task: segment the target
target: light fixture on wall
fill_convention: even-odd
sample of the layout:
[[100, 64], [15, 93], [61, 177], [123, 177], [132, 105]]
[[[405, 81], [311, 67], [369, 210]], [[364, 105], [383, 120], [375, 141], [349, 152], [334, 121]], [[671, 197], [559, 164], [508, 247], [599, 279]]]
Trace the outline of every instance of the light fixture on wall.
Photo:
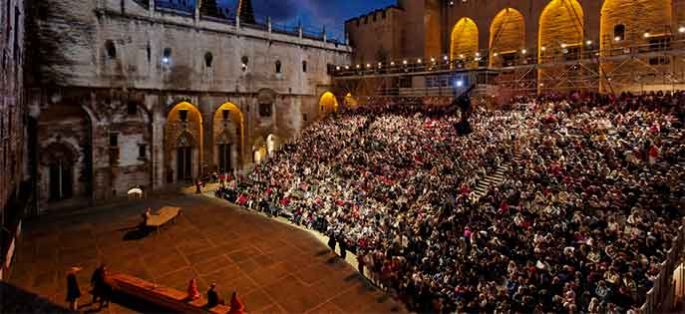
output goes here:
[[526, 50], [525, 48], [521, 50], [521, 52], [524, 56], [527, 52], [527, 48]]
[[646, 38], [650, 37], [650, 33], [649, 32], [645, 32], [643, 35], [644, 38]]
[[685, 33], [685, 26], [681, 26], [678, 28], [678, 32], [681, 33]]
[[591, 40], [587, 40], [586, 43], [586, 45], [591, 46], [593, 43], [593, 41]]

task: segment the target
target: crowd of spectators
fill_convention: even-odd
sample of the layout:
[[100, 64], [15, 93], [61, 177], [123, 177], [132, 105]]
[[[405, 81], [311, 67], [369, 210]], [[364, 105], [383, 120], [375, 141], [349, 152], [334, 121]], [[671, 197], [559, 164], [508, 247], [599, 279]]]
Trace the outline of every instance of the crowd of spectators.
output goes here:
[[[454, 128], [460, 117], [450, 107], [425, 105], [419, 98], [380, 102], [331, 116], [312, 125], [245, 177], [227, 182], [217, 194], [241, 205], [275, 214], [285, 212], [293, 222], [325, 233], [357, 254], [361, 268], [366, 268], [370, 278], [401, 298], [411, 310], [426, 312], [573, 312], [600, 313], [631, 312], [641, 305], [682, 223], [681, 207], [685, 196], [685, 140], [683, 132], [685, 93], [653, 93], [641, 95], [624, 94], [617, 97], [576, 94], [516, 100], [507, 110], [476, 109], [471, 118], [473, 134], [458, 137]], [[475, 198], [474, 187], [496, 169], [504, 169], [506, 180], [489, 188], [484, 196]]]

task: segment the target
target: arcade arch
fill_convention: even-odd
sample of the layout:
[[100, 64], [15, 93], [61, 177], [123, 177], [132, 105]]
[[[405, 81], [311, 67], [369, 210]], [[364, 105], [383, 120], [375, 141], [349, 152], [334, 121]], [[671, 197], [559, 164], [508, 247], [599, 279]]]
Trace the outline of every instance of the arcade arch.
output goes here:
[[551, 0], [541, 14], [539, 22], [538, 45], [538, 64], [556, 63], [560, 65], [546, 66], [538, 70], [538, 90], [551, 89], [563, 89], [571, 86], [563, 86], [573, 79], [579, 69], [573, 65], [566, 65], [562, 62], [580, 59], [583, 51], [584, 29], [584, 15], [582, 7], [577, 0]]
[[491, 67], [500, 66], [505, 66], [514, 61], [516, 57], [525, 47], [525, 23], [524, 16], [518, 10], [511, 8], [507, 8], [500, 11], [493, 20], [490, 27], [489, 52], [490, 53], [489, 62]]
[[327, 91], [320, 97], [319, 104], [319, 111], [325, 115], [335, 112], [337, 112], [339, 105], [337, 100], [335, 96], [332, 92], [328, 91]]
[[214, 161], [216, 168], [219, 172], [229, 172], [235, 169], [239, 169], [242, 164], [242, 153], [244, 145], [244, 116], [241, 110], [235, 104], [227, 102], [218, 107], [214, 114], [213, 119]]
[[452, 30], [450, 38], [450, 60], [453, 61], [458, 60], [463, 61], [466, 67], [475, 67], [479, 64], [476, 60], [479, 48], [478, 37], [479, 31], [477, 25], [472, 19], [464, 17], [459, 20], [455, 25]]
[[186, 101], [177, 104], [169, 110], [164, 130], [164, 154], [166, 177], [167, 183], [190, 182], [202, 175], [203, 145], [203, 123], [202, 114], [196, 106]]

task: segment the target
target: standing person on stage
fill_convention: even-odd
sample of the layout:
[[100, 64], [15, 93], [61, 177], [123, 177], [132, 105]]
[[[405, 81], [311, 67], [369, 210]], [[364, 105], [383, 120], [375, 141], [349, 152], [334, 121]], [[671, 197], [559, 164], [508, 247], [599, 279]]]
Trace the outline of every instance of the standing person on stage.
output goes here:
[[78, 267], [71, 267], [70, 271], [67, 274], [67, 279], [66, 277], [67, 285], [67, 290], [66, 301], [69, 302], [69, 309], [74, 311], [78, 311], [78, 299], [80, 298], [81, 294], [76, 275], [82, 268]]

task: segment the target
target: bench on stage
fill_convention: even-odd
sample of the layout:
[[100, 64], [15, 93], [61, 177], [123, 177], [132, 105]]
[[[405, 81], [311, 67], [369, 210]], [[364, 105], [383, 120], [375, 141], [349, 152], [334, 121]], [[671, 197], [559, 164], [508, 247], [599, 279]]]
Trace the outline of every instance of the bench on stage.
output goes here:
[[145, 221], [145, 226], [151, 228], [155, 228], [159, 233], [159, 229], [164, 225], [169, 222], [174, 222], [177, 216], [178, 216], [182, 213], [181, 208], [177, 207], [173, 207], [165, 206], [155, 213], [151, 214]]
[[171, 288], [155, 284], [133, 276], [119, 273], [110, 275], [113, 285], [115, 291], [141, 299], [165, 309], [175, 312], [182, 313], [207, 313], [224, 314], [230, 312], [230, 307], [225, 305], [220, 305], [210, 308], [206, 308], [207, 300], [201, 297], [194, 300], [189, 300], [187, 293]]

